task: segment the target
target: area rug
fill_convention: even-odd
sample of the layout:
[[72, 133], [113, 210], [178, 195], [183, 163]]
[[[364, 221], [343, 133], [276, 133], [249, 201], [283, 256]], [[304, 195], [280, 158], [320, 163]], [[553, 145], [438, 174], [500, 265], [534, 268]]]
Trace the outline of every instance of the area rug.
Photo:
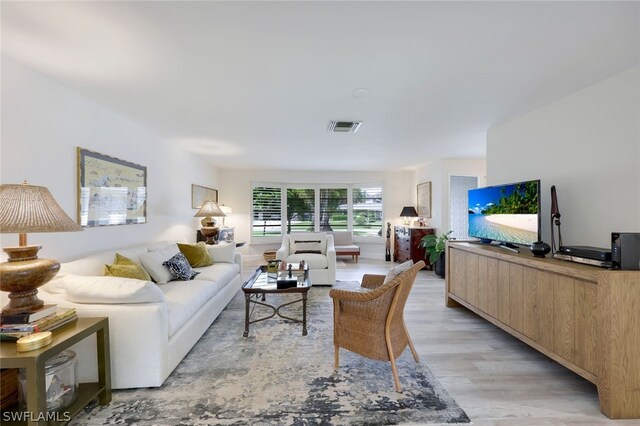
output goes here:
[[[332, 317], [332, 304], [327, 287], [314, 287], [309, 291], [308, 312], [308, 336], [301, 336], [301, 325], [277, 317], [251, 325], [248, 338], [242, 338], [244, 326], [244, 299], [241, 293], [237, 295], [171, 375], [161, 388], [114, 390], [111, 404], [106, 407], [93, 406], [80, 413], [71, 424], [81, 425], [121, 424], [130, 425], [375, 425], [469, 423], [467, 415], [446, 392], [423, 361], [417, 365], [408, 348], [397, 361], [402, 387], [402, 393], [395, 392], [389, 363], [370, 360], [344, 350], [340, 354], [340, 369], [333, 370]], [[268, 295], [268, 302], [277, 303], [299, 295]], [[300, 303], [288, 306], [287, 315], [301, 315]], [[256, 311], [254, 315], [265, 313]]]

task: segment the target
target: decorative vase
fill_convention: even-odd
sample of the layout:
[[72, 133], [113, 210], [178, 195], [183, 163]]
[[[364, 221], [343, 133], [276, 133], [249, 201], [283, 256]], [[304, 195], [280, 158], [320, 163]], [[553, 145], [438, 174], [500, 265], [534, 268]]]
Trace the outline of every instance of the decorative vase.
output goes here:
[[434, 265], [434, 272], [438, 277], [445, 278], [445, 269], [446, 264], [445, 259], [445, 254], [444, 251], [436, 261]]
[[548, 254], [551, 250], [550, 246], [542, 241], [535, 241], [530, 247], [532, 254], [536, 257], [544, 258], [546, 254]]

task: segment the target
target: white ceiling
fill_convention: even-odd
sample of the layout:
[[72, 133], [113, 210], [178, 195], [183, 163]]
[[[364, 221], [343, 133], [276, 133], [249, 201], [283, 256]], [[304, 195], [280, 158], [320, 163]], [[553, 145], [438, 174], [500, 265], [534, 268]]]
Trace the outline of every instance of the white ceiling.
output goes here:
[[[2, 2], [2, 49], [3, 53], [135, 122], [162, 138], [202, 154], [219, 167], [309, 170], [388, 170], [412, 168], [438, 158], [483, 158], [485, 153], [485, 136], [487, 129], [640, 63], [640, 2], [219, 2]], [[325, 131], [330, 120], [363, 120], [362, 128], [356, 134], [333, 134]], [[353, 97], [357, 88], [369, 89], [366, 97]]]

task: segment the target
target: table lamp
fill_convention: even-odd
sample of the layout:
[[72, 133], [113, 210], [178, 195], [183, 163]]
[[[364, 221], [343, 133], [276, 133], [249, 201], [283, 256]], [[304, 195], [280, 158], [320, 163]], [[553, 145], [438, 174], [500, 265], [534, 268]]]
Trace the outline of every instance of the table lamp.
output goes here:
[[400, 216], [404, 218], [404, 225], [410, 225], [410, 218], [413, 217], [418, 217], [418, 215], [414, 207], [412, 206], [404, 206], [402, 210]]
[[[223, 204], [220, 206], [219, 206], [221, 210], [225, 215], [225, 216], [231, 214], [232, 212], [232, 208]], [[225, 225], [225, 217], [223, 217], [222, 220], [223, 228]]]
[[214, 217], [225, 217], [226, 215], [214, 201], [209, 200], [204, 202], [202, 206], [194, 216], [195, 217], [203, 217], [201, 232], [206, 238], [206, 244], [216, 244], [216, 237], [219, 233], [219, 229], [216, 225]]
[[0, 264], [0, 290], [9, 292], [10, 301], [2, 310], [3, 315], [33, 312], [43, 306], [44, 302], [37, 297], [37, 288], [51, 280], [61, 268], [59, 262], [53, 259], [41, 259], [36, 256], [42, 245], [27, 245], [27, 233], [81, 231], [82, 227], [70, 218], [57, 203], [46, 187], [29, 185], [26, 181], [22, 184], [0, 184], [0, 233], [19, 233], [19, 246], [2, 248], [8, 255], [8, 261]]

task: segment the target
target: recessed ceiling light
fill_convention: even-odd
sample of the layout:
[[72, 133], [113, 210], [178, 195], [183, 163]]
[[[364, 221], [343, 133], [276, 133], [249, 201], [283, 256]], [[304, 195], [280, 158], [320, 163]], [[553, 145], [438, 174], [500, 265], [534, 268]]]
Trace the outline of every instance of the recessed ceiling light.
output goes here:
[[357, 98], [361, 98], [367, 96], [369, 92], [369, 90], [365, 88], [358, 88], [353, 91], [353, 97]]
[[358, 121], [330, 121], [327, 131], [332, 132], [347, 133], [349, 132], [354, 133], [358, 130], [362, 123]]

